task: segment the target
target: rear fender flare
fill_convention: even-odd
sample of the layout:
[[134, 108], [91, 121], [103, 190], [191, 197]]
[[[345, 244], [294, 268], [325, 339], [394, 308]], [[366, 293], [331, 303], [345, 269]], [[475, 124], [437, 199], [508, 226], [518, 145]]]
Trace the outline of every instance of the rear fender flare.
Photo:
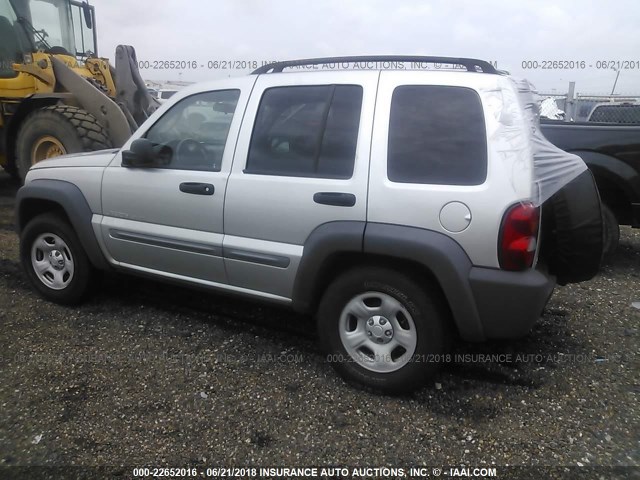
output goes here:
[[364, 241], [364, 253], [384, 255], [417, 263], [431, 272], [441, 288], [451, 312], [456, 326], [463, 339], [477, 341], [486, 338], [469, 279], [473, 264], [462, 247], [452, 238], [441, 233], [421, 228], [375, 223], [367, 223]]
[[407, 263], [411, 263], [430, 271], [444, 293], [445, 299], [452, 313], [455, 324], [462, 338], [469, 340], [483, 340], [485, 336], [469, 280], [472, 263], [460, 245], [448, 236], [434, 231], [413, 227], [374, 223], [342, 221], [326, 223], [316, 228], [309, 236], [306, 242], [294, 285], [293, 296], [293, 306], [298, 311], [310, 313], [323, 286], [321, 277], [325, 266], [332, 263], [335, 255], [350, 255], [384, 259], [386, 264], [393, 265], [394, 259]]

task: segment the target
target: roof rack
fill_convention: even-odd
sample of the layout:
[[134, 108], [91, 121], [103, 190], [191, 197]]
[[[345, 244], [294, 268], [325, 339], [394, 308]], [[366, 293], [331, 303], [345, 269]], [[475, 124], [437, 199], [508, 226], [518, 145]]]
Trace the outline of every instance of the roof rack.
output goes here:
[[468, 72], [478, 72], [492, 74], [498, 74], [498, 71], [489, 62], [481, 60], [469, 58], [442, 57], [430, 56], [408, 56], [384, 55], [382, 56], [355, 56], [335, 57], [317, 58], [296, 60], [277, 62], [266, 64], [253, 71], [251, 74], [280, 73], [285, 68], [300, 66], [328, 64], [335, 63], [383, 62], [415, 62], [436, 63], [460, 65], [465, 67]]

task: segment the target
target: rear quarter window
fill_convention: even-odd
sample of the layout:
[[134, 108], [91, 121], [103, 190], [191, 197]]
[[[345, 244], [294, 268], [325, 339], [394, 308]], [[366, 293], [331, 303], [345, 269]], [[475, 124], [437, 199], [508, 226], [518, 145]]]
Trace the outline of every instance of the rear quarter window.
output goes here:
[[389, 129], [387, 174], [391, 181], [405, 183], [439, 184], [454, 185], [479, 185], [485, 181], [487, 172], [487, 155], [486, 132], [483, 111], [479, 96], [474, 90], [462, 87], [440, 86], [418, 86], [409, 85], [396, 87], [392, 97]]

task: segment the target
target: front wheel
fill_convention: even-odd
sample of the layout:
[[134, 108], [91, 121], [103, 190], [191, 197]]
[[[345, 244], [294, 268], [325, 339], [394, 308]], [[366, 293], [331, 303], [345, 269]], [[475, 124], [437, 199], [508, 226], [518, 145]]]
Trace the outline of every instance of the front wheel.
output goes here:
[[374, 267], [354, 269], [344, 274], [330, 285], [322, 298], [318, 311], [318, 334], [328, 360], [341, 376], [348, 381], [387, 393], [405, 393], [419, 388], [436, 373], [448, 348], [447, 317], [440, 292], [425, 282], [425, 286], [420, 286], [411, 278], [390, 269]]
[[89, 291], [95, 277], [93, 268], [75, 233], [65, 220], [55, 214], [47, 213], [33, 218], [27, 225], [21, 234], [20, 245], [21, 262], [30, 281], [39, 293], [46, 298], [60, 304], [75, 304], [82, 300]]

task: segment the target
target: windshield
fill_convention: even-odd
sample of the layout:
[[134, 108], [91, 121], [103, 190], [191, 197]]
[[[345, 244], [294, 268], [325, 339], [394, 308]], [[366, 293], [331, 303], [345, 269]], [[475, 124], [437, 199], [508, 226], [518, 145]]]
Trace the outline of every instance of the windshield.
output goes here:
[[12, 26], [16, 20], [16, 16], [10, 3], [9, 0], [0, 0], [0, 16], [6, 18]]
[[27, 17], [34, 29], [33, 35], [33, 39], [37, 48], [45, 50], [56, 47], [61, 47], [68, 53], [75, 56], [76, 52], [73, 26], [71, 18], [71, 12], [68, 0], [30, 0], [28, 4], [28, 10], [31, 18]]
[[17, 74], [13, 69], [13, 63], [22, 61], [22, 54], [29, 51], [29, 43], [22, 30], [17, 22], [17, 17], [9, 0], [0, 0], [0, 78], [9, 78], [13, 77]]

